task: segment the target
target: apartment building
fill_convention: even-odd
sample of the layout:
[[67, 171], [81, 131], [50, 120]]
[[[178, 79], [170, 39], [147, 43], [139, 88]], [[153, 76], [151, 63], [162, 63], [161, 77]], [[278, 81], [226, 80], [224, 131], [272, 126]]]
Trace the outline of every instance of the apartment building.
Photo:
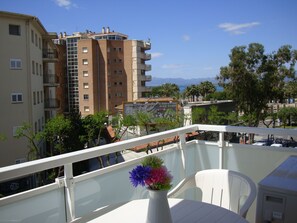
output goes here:
[[[27, 160], [29, 150], [28, 145], [28, 140], [24, 138], [16, 139], [16, 130], [25, 123], [28, 123], [32, 128], [33, 135], [43, 129], [46, 119], [50, 118], [56, 115], [59, 104], [56, 99], [56, 93], [55, 64], [57, 60], [56, 48], [51, 40], [58, 37], [53, 33], [48, 33], [39, 20], [39, 19], [33, 16], [7, 12], [0, 11], [0, 31], [1, 29], [0, 42], [1, 47], [0, 54], [0, 70], [1, 74], [0, 79], [0, 84], [1, 94], [0, 101], [1, 105], [0, 114], [0, 134], [6, 138], [0, 141], [0, 166], [5, 166], [23, 162]], [[39, 147], [42, 153], [44, 148], [43, 144], [39, 142]]]
[[145, 63], [151, 59], [151, 55], [145, 52], [151, 48], [150, 42], [138, 40], [129, 40], [127, 35], [112, 31], [108, 28], [103, 27], [101, 33], [96, 33], [89, 31], [82, 33], [77, 32], [68, 37], [65, 33], [60, 35], [60, 39], [66, 40], [67, 52], [68, 86], [69, 107], [71, 111], [79, 111], [84, 116], [103, 110], [112, 114], [116, 112], [116, 107], [127, 101], [133, 101], [145, 96], [151, 90], [146, 86], [146, 82], [151, 80], [151, 76], [145, 73], [151, 70], [151, 66]]

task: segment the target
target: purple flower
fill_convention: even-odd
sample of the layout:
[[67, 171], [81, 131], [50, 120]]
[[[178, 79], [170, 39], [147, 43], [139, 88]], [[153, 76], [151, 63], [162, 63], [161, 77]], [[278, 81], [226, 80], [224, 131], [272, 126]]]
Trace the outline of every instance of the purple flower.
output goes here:
[[133, 186], [136, 187], [139, 185], [145, 186], [145, 180], [149, 177], [151, 169], [152, 168], [148, 166], [144, 166], [138, 165], [130, 172], [129, 171], [130, 176], [130, 180]]

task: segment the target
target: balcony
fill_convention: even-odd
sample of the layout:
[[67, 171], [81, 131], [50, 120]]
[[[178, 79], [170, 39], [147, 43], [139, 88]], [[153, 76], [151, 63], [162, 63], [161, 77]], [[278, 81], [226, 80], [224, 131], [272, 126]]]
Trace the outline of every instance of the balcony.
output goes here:
[[44, 104], [44, 109], [46, 110], [59, 109], [60, 107], [60, 101], [57, 99], [45, 99]]
[[[173, 181], [174, 186], [185, 177], [203, 169], [222, 168], [238, 171], [250, 177], [256, 184], [268, 174], [280, 163], [285, 160], [288, 156], [297, 154], [297, 148], [281, 148], [232, 143], [227, 138], [227, 133], [254, 133], [257, 137], [261, 136], [265, 137], [269, 134], [285, 137], [297, 137], [297, 131], [293, 130], [258, 128], [223, 126], [199, 125], [193, 125], [168, 131], [106, 145], [101, 146], [43, 159], [6, 167], [0, 168], [0, 182], [6, 181], [33, 174], [37, 172], [62, 166], [64, 167], [64, 177], [56, 179], [54, 183], [50, 184], [0, 199], [0, 210], [1, 222], [30, 222], [34, 223], [45, 222], [83, 222], [82, 217], [91, 217], [95, 210], [102, 212], [107, 211], [106, 205], [147, 197], [147, 191], [142, 188], [134, 189], [129, 181], [129, 172], [148, 154], [144, 152], [136, 153], [128, 150], [137, 146], [159, 141], [166, 138], [179, 137], [179, 141], [171, 144], [158, 151], [154, 150], [153, 154], [157, 155], [164, 159], [165, 164], [174, 176]], [[121, 152], [119, 160], [126, 160], [110, 166], [73, 177], [72, 164], [80, 161], [98, 157], [116, 152]], [[193, 140], [186, 140], [186, 133], [195, 131], [209, 131], [216, 132], [219, 136], [217, 141]], [[248, 212], [247, 221], [255, 223], [255, 215], [256, 201]]]
[[145, 53], [141, 53], [140, 56], [141, 59], [147, 60], [151, 60], [151, 54]]
[[152, 80], [152, 76], [150, 75], [140, 75], [140, 80], [143, 81], [147, 81], [148, 82]]
[[151, 43], [149, 42], [144, 42], [144, 47], [146, 50], [150, 50], [151, 48]]
[[43, 81], [44, 86], [52, 87], [56, 87], [59, 86], [59, 80], [58, 76], [57, 76], [53, 74], [44, 74]]
[[58, 57], [57, 50], [49, 49], [43, 49], [43, 61], [46, 62], [56, 62], [58, 61]]

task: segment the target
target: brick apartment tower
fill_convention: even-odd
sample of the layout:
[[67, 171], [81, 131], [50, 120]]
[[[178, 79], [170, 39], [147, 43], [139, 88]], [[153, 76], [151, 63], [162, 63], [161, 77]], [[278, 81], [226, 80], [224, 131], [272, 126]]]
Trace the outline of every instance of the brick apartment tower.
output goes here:
[[151, 66], [144, 63], [151, 59], [151, 55], [145, 52], [151, 48], [150, 42], [135, 40], [128, 40], [126, 35], [112, 31], [108, 28], [103, 28], [101, 33], [95, 33], [88, 31], [85, 33], [75, 33], [71, 36], [66, 36], [66, 34], [61, 34], [60, 38], [65, 39], [67, 46], [68, 89], [69, 95], [69, 101], [70, 111], [79, 111], [84, 116], [95, 113], [99, 111], [108, 111], [111, 115], [116, 112], [116, 107], [127, 101], [133, 101], [146, 96], [150, 89], [146, 87], [146, 82], [151, 80], [151, 76], [145, 74], [151, 70]]

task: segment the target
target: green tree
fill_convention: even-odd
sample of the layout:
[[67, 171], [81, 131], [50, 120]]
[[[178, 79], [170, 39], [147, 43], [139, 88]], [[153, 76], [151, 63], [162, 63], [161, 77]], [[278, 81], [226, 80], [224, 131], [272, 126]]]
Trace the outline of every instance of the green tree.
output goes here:
[[205, 109], [206, 108], [196, 108], [192, 110], [192, 123], [195, 124], [207, 124], [208, 122], [207, 113]]
[[152, 87], [152, 90], [151, 95], [154, 97], [168, 97], [179, 98], [179, 87], [175, 84], [170, 83], [166, 83], [160, 86]]
[[191, 101], [195, 101], [195, 97], [199, 97], [200, 94], [198, 85], [189, 85], [191, 86], [187, 86], [184, 92], [185, 97], [190, 98], [191, 98]]
[[99, 111], [101, 112], [98, 112], [93, 115], [89, 115], [84, 118], [83, 117], [82, 123], [86, 133], [87, 133], [87, 139], [86, 141], [88, 145], [88, 147], [91, 147], [95, 146], [100, 145], [100, 140], [101, 134], [103, 130], [107, 125], [108, 119], [107, 120], [108, 114], [108, 113], [104, 111]]
[[149, 133], [149, 127], [152, 125], [153, 121], [153, 114], [150, 112], [140, 112], [140, 111], [136, 113], [137, 124], [141, 127], [142, 127], [145, 129], [147, 136]]
[[221, 67], [220, 74], [217, 78], [221, 87], [222, 85], [227, 94], [234, 100], [237, 105], [238, 110], [243, 112], [245, 114], [242, 118], [248, 126], [258, 126], [260, 120], [261, 112], [267, 109], [267, 105], [270, 100], [277, 100], [282, 99], [284, 94], [283, 87], [285, 83], [284, 78], [294, 78], [295, 72], [294, 68], [296, 60], [296, 51], [291, 50], [291, 46], [283, 46], [276, 52], [269, 54], [265, 54], [264, 46], [257, 43], [251, 43], [248, 47], [244, 46], [235, 47], [231, 50], [229, 66]]
[[198, 88], [200, 95], [202, 95], [203, 98], [208, 97], [206, 96], [213, 93], [217, 90], [216, 89], [213, 83], [209, 81], [203, 81], [205, 82], [201, 82], [198, 86]]
[[23, 137], [27, 139], [28, 141], [28, 145], [29, 151], [27, 155], [27, 159], [29, 160], [33, 160], [42, 158], [42, 155], [40, 151], [41, 138], [41, 134], [40, 133], [36, 133], [32, 130], [32, 126], [30, 124], [26, 123], [23, 124], [23, 125], [16, 130], [16, 134], [15, 138], [17, 138], [18, 139]]
[[115, 127], [115, 132], [116, 136], [114, 140], [118, 140], [122, 139], [123, 135], [126, 133], [129, 128], [137, 126], [137, 120], [135, 116], [133, 115], [125, 115], [120, 117], [119, 115], [112, 117], [112, 125], [114, 129]]
[[2, 134], [0, 134], [0, 141], [2, 141], [6, 140], [6, 136]]
[[214, 100], [227, 100], [228, 98], [225, 91], [221, 91], [221, 92], [216, 91], [216, 92], [208, 94], [208, 95], [203, 99], [207, 101]]
[[297, 96], [297, 79], [293, 79], [295, 80], [290, 81], [285, 84], [284, 93], [285, 93], [285, 97], [289, 99], [292, 98], [296, 98]]
[[50, 152], [50, 156], [60, 154], [64, 154], [62, 153], [73, 151], [73, 148], [70, 147], [71, 142], [70, 137], [74, 130], [74, 127], [69, 119], [62, 115], [59, 115], [49, 120], [45, 125], [44, 131], [42, 132], [42, 136], [46, 141], [50, 143], [50, 145], [52, 148]]
[[209, 124], [218, 125], [225, 124], [226, 122], [225, 113], [220, 111], [218, 111], [218, 107], [216, 106], [210, 106], [210, 108], [208, 112], [208, 122]]
[[285, 107], [281, 109], [280, 109], [278, 113], [278, 117], [282, 120], [283, 124], [284, 129], [287, 125], [287, 123], [290, 127], [292, 123], [292, 121], [295, 122], [297, 121], [297, 108], [291, 107]]

